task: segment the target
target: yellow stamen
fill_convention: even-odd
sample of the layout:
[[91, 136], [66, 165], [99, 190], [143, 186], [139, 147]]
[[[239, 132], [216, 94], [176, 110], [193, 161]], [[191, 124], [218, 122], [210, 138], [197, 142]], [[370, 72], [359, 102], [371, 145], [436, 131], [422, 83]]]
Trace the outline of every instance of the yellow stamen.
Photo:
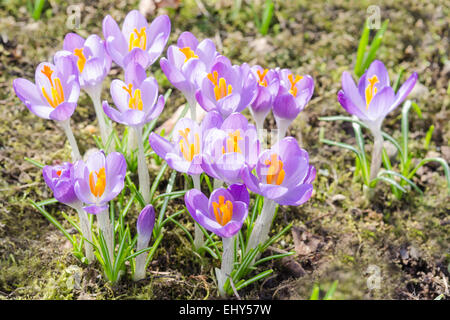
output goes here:
[[[106, 178], [105, 169], [103, 166], [98, 172], [92, 171], [90, 172], [89, 177], [89, 184], [91, 192], [95, 197], [101, 197], [105, 190], [106, 184]], [[96, 174], [97, 180], [95, 181], [94, 177], [94, 173]]]
[[379, 81], [376, 75], [374, 75], [374, 76], [368, 79], [369, 83], [365, 90], [366, 105], [366, 109], [368, 109], [371, 101], [377, 92], [378, 89], [375, 86], [376, 83], [379, 83]]
[[198, 134], [199, 133], [195, 133], [194, 138], [194, 143], [189, 143], [188, 135], [189, 135], [190, 130], [191, 129], [187, 128], [183, 131], [184, 130], [179, 130], [179, 134], [182, 138], [179, 142], [179, 144], [180, 150], [184, 157], [186, 161], [192, 161], [194, 156], [200, 153], [200, 138]]
[[217, 222], [221, 225], [224, 226], [231, 220], [233, 212], [233, 206], [232, 202], [228, 200], [225, 203], [225, 197], [223, 196], [219, 196], [219, 203], [215, 202], [212, 203], [215, 217]]
[[185, 55], [185, 62], [184, 60], [185, 64], [189, 59], [194, 58], [199, 58], [195, 53], [190, 47], [184, 47], [186, 48], [182, 48], [178, 49]]
[[264, 69], [264, 71], [262, 72], [259, 70], [257, 70], [258, 77], [259, 77], [258, 83], [262, 86], [267, 87], [268, 83], [267, 85], [267, 79], [266, 81], [265, 77], [268, 71], [268, 69]]
[[270, 160], [265, 160], [265, 164], [269, 166], [268, 171], [267, 177], [266, 178], [267, 184], [273, 184], [275, 181], [275, 184], [280, 185], [283, 181], [285, 176], [285, 172], [283, 169], [283, 163], [282, 161], [278, 159], [278, 155], [276, 154], [272, 154]]
[[209, 79], [216, 87], [218, 83], [218, 72], [216, 71], [212, 72], [214, 73], [209, 73], [207, 76], [208, 80]]
[[232, 92], [232, 86], [230, 85], [229, 84], [227, 88], [226, 81], [224, 78], [220, 78], [219, 81], [218, 85], [216, 84], [214, 88], [214, 90], [216, 101], [217, 101], [231, 94]]
[[135, 27], [133, 32], [130, 34], [129, 43], [129, 51], [130, 51], [135, 48], [141, 48], [142, 50], [146, 50], [146, 44], [147, 40], [146, 33], [146, 28], [142, 27], [139, 32]]
[[86, 57], [85, 57], [83, 52], [83, 48], [78, 48], [74, 50], [74, 55], [78, 57], [77, 63], [77, 67], [78, 67], [80, 74], [83, 70], [86, 62]]
[[288, 78], [291, 84], [291, 89], [290, 87], [289, 93], [290, 93], [295, 97], [297, 96], [298, 92], [298, 87], [297, 89], [296, 84], [304, 77], [297, 75], [294, 80], [292, 73], [291, 75], [290, 73], [288, 76]]
[[243, 140], [243, 139], [240, 135], [240, 131], [238, 130], [234, 131], [236, 132], [230, 133], [229, 132], [229, 137], [227, 138], [226, 145], [226, 150], [225, 147], [222, 147], [222, 153], [224, 154], [228, 152], [231, 153], [231, 152], [242, 153], [241, 149], [239, 148], [238, 141]]
[[141, 110], [142, 112], [143, 106], [143, 101], [142, 103], [141, 93], [140, 89], [132, 90], [133, 85], [131, 83], [127, 86], [129, 87], [123, 86], [122, 88], [128, 93], [130, 97], [129, 102], [129, 107], [130, 109]]
[[56, 77], [52, 79], [53, 70], [48, 66], [46, 64], [41, 71], [48, 79], [50, 83], [51, 87], [51, 96], [48, 94], [44, 86], [42, 86], [41, 90], [45, 98], [50, 105], [51, 107], [55, 108], [65, 100], [64, 96], [64, 92], [61, 83], [60, 79]]

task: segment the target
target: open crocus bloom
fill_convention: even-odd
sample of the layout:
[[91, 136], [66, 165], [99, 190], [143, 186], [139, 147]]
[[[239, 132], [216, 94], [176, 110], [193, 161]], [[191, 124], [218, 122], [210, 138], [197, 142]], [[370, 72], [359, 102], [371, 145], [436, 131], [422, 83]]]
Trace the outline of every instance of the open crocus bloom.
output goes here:
[[178, 39], [177, 44], [169, 46], [167, 53], [167, 59], [163, 57], [160, 61], [161, 68], [171, 83], [184, 94], [190, 105], [196, 104], [195, 95], [196, 90], [200, 87], [204, 74], [210, 70], [215, 59], [218, 55], [214, 43], [209, 39], [205, 39], [199, 43], [195, 36], [189, 32], [183, 32]]
[[73, 163], [65, 162], [60, 165], [50, 166], [46, 165], [43, 169], [43, 176], [46, 183], [53, 193], [55, 198], [60, 202], [70, 206], [75, 205], [80, 202], [77, 197], [74, 190], [75, 179], [74, 174], [74, 168]]
[[124, 182], [126, 171], [126, 162], [124, 156], [117, 152], [112, 152], [105, 157], [104, 151], [99, 151], [90, 155], [87, 161], [80, 160], [75, 163], [75, 193], [79, 199], [89, 205], [83, 208], [89, 213], [94, 214], [102, 212], [108, 208], [108, 202], [117, 196], [122, 190], [124, 186]]
[[312, 183], [316, 174], [315, 168], [309, 164], [309, 159], [308, 154], [305, 150], [300, 148], [297, 141], [291, 137], [286, 137], [277, 143], [270, 149], [265, 151], [260, 154], [256, 167], [256, 177], [252, 172], [250, 168], [245, 167], [242, 172], [244, 182], [250, 190], [276, 202], [281, 205], [300, 205], [307, 201], [311, 196], [313, 189]]
[[274, 101], [278, 93], [279, 87], [279, 77], [278, 73], [274, 70], [263, 69], [261, 66], [256, 65], [251, 68], [251, 70], [258, 84], [257, 88], [258, 90], [256, 98], [250, 106], [250, 110], [254, 119], [257, 124], [263, 124], [265, 119], [267, 115], [271, 109]]
[[280, 85], [278, 94], [274, 101], [273, 108], [273, 112], [279, 129], [285, 130], [289, 125], [305, 107], [312, 97], [314, 90], [314, 81], [312, 77], [308, 75], [303, 76], [294, 74], [288, 69], [278, 70]]
[[396, 95], [391, 87], [388, 73], [382, 61], [374, 60], [367, 70], [361, 77], [357, 88], [351, 76], [348, 72], [343, 72], [342, 77], [342, 89], [338, 93], [338, 100], [344, 109], [351, 114], [363, 121], [373, 130], [379, 130], [383, 121], [387, 114], [393, 110], [406, 99], [407, 96], [413, 88], [417, 80], [418, 75], [415, 71], [399, 89]]
[[109, 15], [104, 18], [103, 23], [103, 32], [106, 43], [106, 49], [113, 61], [123, 68], [131, 61], [138, 62], [145, 69], [156, 61], [161, 54], [167, 43], [170, 33], [171, 27], [170, 18], [166, 15], [157, 16], [149, 26], [144, 16], [136, 10], [132, 10], [126, 16], [121, 30], [113, 18]]
[[102, 83], [105, 77], [107, 76], [111, 66], [111, 59], [105, 50], [104, 43], [98, 35], [90, 35], [86, 40], [80, 36], [74, 33], [69, 33], [64, 37], [63, 50], [56, 53], [56, 56], [70, 56], [78, 73], [78, 77], [81, 88], [94, 87]]
[[257, 84], [248, 64], [232, 66], [228, 59], [222, 58], [215, 61], [210, 73], [206, 74], [202, 82], [201, 88], [196, 93], [196, 98], [201, 107], [207, 111], [216, 110], [225, 118], [234, 112], [240, 112], [250, 105], [256, 97], [257, 91]]
[[246, 165], [252, 170], [255, 166], [259, 156], [260, 144], [257, 138], [257, 133], [255, 127], [247, 122], [249, 121], [241, 113], [234, 113], [227, 117], [219, 127], [210, 129], [205, 137], [204, 149], [201, 166], [207, 174], [216, 179], [224, 181], [228, 184], [238, 183], [242, 183], [241, 172], [242, 168]]
[[44, 62], [39, 64], [35, 73], [35, 84], [26, 79], [20, 78], [13, 80], [13, 87], [16, 94], [32, 113], [44, 119], [50, 119], [58, 121], [64, 121], [70, 118], [76, 107], [80, 90], [76, 72], [70, 58], [68, 57], [55, 57], [55, 64]]
[[130, 63], [125, 70], [125, 82], [117, 79], [112, 80], [110, 92], [117, 109], [110, 107], [107, 101], [103, 101], [103, 109], [106, 115], [116, 122], [133, 127], [140, 127], [158, 117], [163, 109], [165, 101], [162, 95], [158, 96], [158, 83], [154, 78], [150, 77], [146, 78], [146, 73], [142, 66], [136, 63]]
[[173, 130], [172, 143], [157, 134], [151, 133], [149, 137], [149, 141], [150, 145], [157, 155], [164, 159], [171, 168], [177, 171], [193, 175], [200, 175], [203, 171], [201, 165], [202, 159], [201, 155], [204, 147], [204, 142], [203, 138], [206, 132], [217, 125], [221, 120], [220, 116], [216, 113], [208, 113], [205, 117], [200, 125], [191, 119], [187, 118], [183, 118], [178, 121]]
[[185, 203], [188, 210], [194, 220], [206, 229], [213, 232], [223, 238], [229, 238], [235, 235], [241, 228], [245, 219], [248, 214], [249, 195], [245, 185], [240, 184], [231, 186], [227, 189], [223, 188], [218, 188], [212, 192], [209, 199], [200, 191], [196, 189], [189, 190], [185, 195]]

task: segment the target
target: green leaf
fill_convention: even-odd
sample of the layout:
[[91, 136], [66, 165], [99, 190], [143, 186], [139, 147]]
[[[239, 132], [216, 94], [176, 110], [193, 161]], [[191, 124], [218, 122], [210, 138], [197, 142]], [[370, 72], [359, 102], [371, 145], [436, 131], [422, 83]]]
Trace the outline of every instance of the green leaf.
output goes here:
[[450, 193], [450, 170], [448, 165], [446, 161], [443, 159], [439, 157], [434, 157], [436, 158], [427, 158], [420, 161], [418, 165], [414, 168], [412, 172], [409, 174], [408, 179], [411, 179], [415, 174], [420, 167], [429, 162], [433, 162], [434, 161], [439, 163], [443, 167], [445, 175], [447, 182], [447, 187], [449, 195]]
[[43, 164], [33, 159], [26, 157], [23, 159], [30, 163], [40, 168], [41, 169], [46, 165], [44, 164]]
[[388, 25], [389, 21], [388, 19], [383, 22], [383, 23], [382, 27], [378, 30], [371, 44], [366, 57], [364, 61], [362, 71], [364, 72], [369, 67], [371, 63], [375, 60], [376, 54], [381, 44], [383, 37]]
[[354, 70], [355, 75], [359, 77], [361, 77], [364, 72], [363, 67], [363, 63], [364, 57], [368, 43], [369, 39], [370, 30], [368, 26], [368, 20], [366, 20], [364, 24], [363, 30], [359, 43], [357, 51], [357, 56], [355, 65]]
[[325, 295], [323, 299], [324, 300], [331, 300], [333, 296], [338, 284], [338, 280], [335, 280], [332, 284], [330, 288]]
[[272, 0], [266, 0], [262, 19], [262, 23], [260, 29], [260, 33], [263, 35], [267, 35], [269, 29], [273, 14], [274, 10], [274, 4]]
[[319, 286], [316, 284], [314, 284], [313, 290], [309, 300], [319, 300], [319, 296], [320, 290]]
[[252, 283], [264, 278], [271, 274], [274, 271], [271, 269], [262, 272], [251, 278], [236, 286], [236, 290], [239, 290], [251, 284]]

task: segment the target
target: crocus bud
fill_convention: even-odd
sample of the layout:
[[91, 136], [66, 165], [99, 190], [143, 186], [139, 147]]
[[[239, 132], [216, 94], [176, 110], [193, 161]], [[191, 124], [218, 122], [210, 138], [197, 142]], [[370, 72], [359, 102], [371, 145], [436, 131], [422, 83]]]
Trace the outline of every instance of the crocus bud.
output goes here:
[[[137, 251], [143, 250], [147, 247], [152, 235], [152, 233], [155, 221], [155, 211], [153, 205], [149, 204], [142, 210], [138, 218], [137, 223], [137, 231], [138, 235], [137, 246]], [[145, 276], [145, 264], [148, 253], [146, 252], [141, 254], [136, 257], [136, 262], [134, 276], [134, 280], [137, 281], [143, 279]]]
[[141, 212], [138, 218], [137, 223], [137, 227], [138, 237], [143, 240], [141, 241], [147, 245], [150, 240], [152, 233], [155, 221], [155, 212], [154, 207], [150, 204], [146, 206], [145, 206], [143, 210]]
[[46, 165], [43, 169], [43, 176], [46, 183], [51, 190], [54, 194], [54, 196], [58, 201], [67, 205], [72, 206], [79, 202], [79, 201], [74, 191], [74, 185], [75, 181], [74, 176], [74, 168], [73, 163], [65, 162], [60, 165], [50, 166]]

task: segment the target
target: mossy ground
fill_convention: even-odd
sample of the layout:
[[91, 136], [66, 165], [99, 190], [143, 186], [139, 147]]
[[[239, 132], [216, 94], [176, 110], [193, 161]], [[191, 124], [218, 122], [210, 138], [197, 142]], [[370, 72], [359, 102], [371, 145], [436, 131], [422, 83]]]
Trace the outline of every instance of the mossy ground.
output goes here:
[[[210, 16], [204, 16], [193, 0], [185, 0], [176, 8], [157, 9], [169, 14], [172, 21], [172, 44], [184, 29], [193, 32], [198, 38], [212, 38], [221, 52], [237, 63], [260, 64], [267, 67], [290, 68], [300, 74], [310, 74], [315, 80], [315, 92], [312, 100], [290, 129], [290, 134], [301, 140], [318, 171], [313, 198], [301, 207], [281, 207], [273, 228], [278, 230], [293, 220], [295, 229], [274, 246], [279, 250], [297, 249], [298, 255], [293, 258], [266, 264], [275, 271], [269, 278], [239, 292], [242, 298], [287, 299], [308, 299], [315, 281], [325, 290], [335, 280], [340, 280], [334, 299], [432, 299], [443, 293], [449, 298], [448, 284], [450, 256], [449, 245], [450, 206], [442, 169], [430, 165], [421, 170], [415, 180], [424, 192], [423, 197], [413, 191], [399, 201], [394, 198], [387, 185], [378, 185], [372, 203], [365, 201], [360, 181], [353, 181], [354, 159], [352, 153], [319, 143], [319, 130], [323, 127], [326, 138], [354, 144], [351, 125], [318, 121], [318, 117], [345, 113], [336, 100], [342, 70], [352, 70], [362, 24], [367, 16], [368, 1], [277, 1], [275, 16], [269, 33], [266, 37], [258, 34], [251, 7], [245, 1], [241, 11], [234, 15], [231, 1], [203, 1]], [[70, 245], [58, 230], [28, 204], [27, 199], [42, 200], [51, 197], [38, 169], [23, 159], [29, 157], [46, 164], [70, 158], [69, 147], [62, 132], [54, 122], [40, 119], [30, 113], [14, 94], [12, 80], [18, 77], [33, 79], [36, 65], [61, 48], [65, 33], [75, 31], [84, 36], [94, 33], [101, 34], [101, 20], [108, 13], [120, 22], [129, 10], [137, 7], [136, 1], [99, 1], [94, 5], [86, 3], [82, 6], [80, 28], [71, 30], [66, 27], [68, 4], [50, 0], [52, 8], [37, 23], [30, 18], [23, 1], [0, 1], [0, 299], [201, 299], [218, 297], [212, 275], [213, 261], [193, 255], [183, 232], [171, 225], [151, 266], [148, 279], [135, 283], [126, 279], [114, 288], [107, 284], [97, 266], [84, 267], [72, 256]], [[411, 148], [418, 159], [430, 151], [449, 160], [450, 116], [448, 44], [450, 13], [443, 1], [382, 1], [379, 5], [382, 20], [389, 18], [390, 23], [377, 58], [384, 61], [393, 80], [402, 66], [407, 71], [403, 80], [415, 70], [419, 73], [420, 90], [412, 94], [422, 109], [424, 118], [411, 114]], [[95, 114], [88, 98], [82, 93], [72, 124], [82, 152], [94, 146], [91, 135], [96, 129]], [[385, 120], [384, 129], [395, 137], [400, 135], [400, 112], [398, 108]], [[175, 89], [160, 119], [162, 124], [184, 100]], [[151, 68], [163, 91], [171, 87], [156, 64]], [[374, 274], [374, 265], [380, 271], [381, 279], [379, 289], [369, 290], [367, 283]], [[424, 150], [423, 139], [431, 123], [435, 128], [430, 149]], [[52, 205], [47, 208], [62, 222], [61, 210], [71, 211], [61, 205]], [[179, 200], [171, 203], [168, 212], [173, 212], [183, 203]], [[192, 219], [185, 217], [180, 221], [192, 229]], [[109, 79], [113, 78], [121, 71], [115, 66]], [[183, 188], [183, 179], [179, 176], [176, 187]], [[268, 119], [266, 125], [273, 128], [273, 119]], [[131, 213], [133, 224], [138, 209]], [[256, 1], [256, 13], [262, 12]], [[104, 98], [109, 99], [105, 89]]]

